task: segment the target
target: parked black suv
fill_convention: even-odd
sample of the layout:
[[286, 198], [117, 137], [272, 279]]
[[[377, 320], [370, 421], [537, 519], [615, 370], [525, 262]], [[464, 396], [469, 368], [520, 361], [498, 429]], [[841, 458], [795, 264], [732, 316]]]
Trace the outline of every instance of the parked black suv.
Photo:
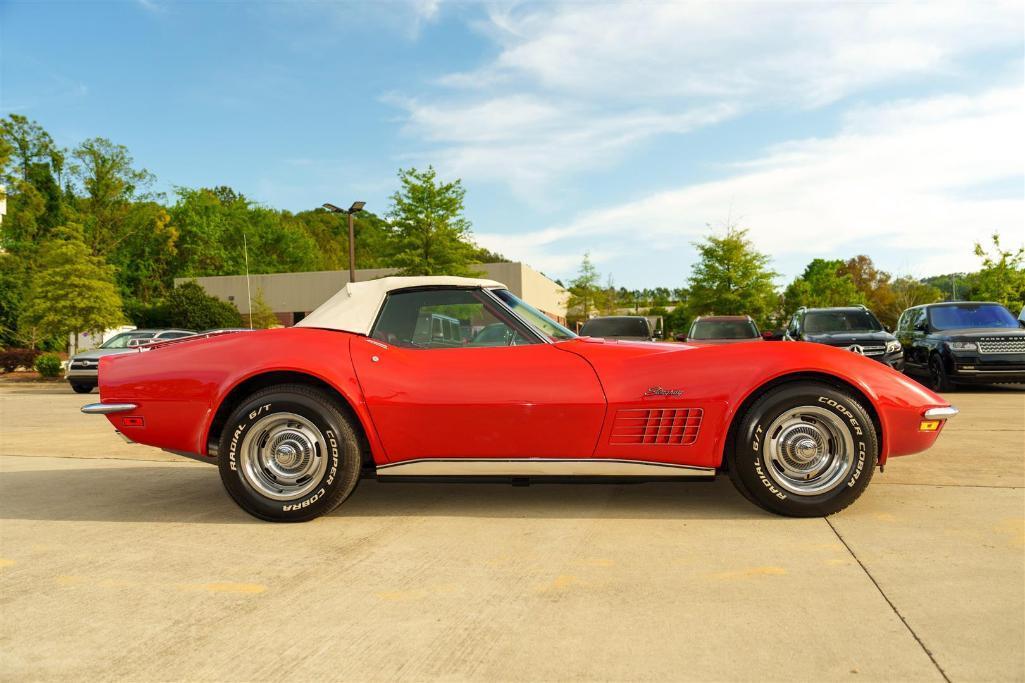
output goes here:
[[904, 360], [900, 342], [884, 327], [870, 310], [863, 306], [849, 307], [819, 308], [799, 308], [792, 318], [784, 336], [785, 340], [808, 341], [846, 349], [884, 363], [899, 371], [903, 370]]
[[1021, 323], [1002, 305], [990, 302], [951, 302], [913, 307], [904, 311], [898, 321], [897, 334], [905, 350], [905, 370], [907, 374], [923, 378], [934, 391], [950, 391], [956, 384], [1017, 383], [1025, 382], [1025, 330], [1021, 329]]

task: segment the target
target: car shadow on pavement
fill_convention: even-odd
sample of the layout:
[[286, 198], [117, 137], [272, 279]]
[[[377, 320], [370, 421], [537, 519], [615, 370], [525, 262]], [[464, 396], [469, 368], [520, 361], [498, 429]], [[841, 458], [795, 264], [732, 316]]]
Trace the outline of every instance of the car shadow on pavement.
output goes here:
[[[768, 515], [742, 498], [724, 476], [714, 482], [623, 484], [536, 484], [526, 488], [501, 484], [382, 483], [364, 479], [349, 500], [328, 516], [335, 519], [350, 517], [421, 517], [448, 516], [494, 518], [714, 519], [765, 519]], [[214, 467], [153, 466], [48, 468], [35, 470], [7, 469], [0, 478], [0, 520], [29, 520], [235, 524], [262, 523], [240, 510], [225, 492]]]
[[[5, 382], [1, 384], [4, 394], [19, 395], [63, 395], [74, 395], [75, 393], [66, 382], [62, 381], [50, 384], [10, 382]], [[83, 400], [83, 404], [99, 401], [99, 392], [95, 390], [89, 394], [79, 394]]]
[[536, 483], [526, 487], [512, 486], [506, 483], [383, 483], [371, 480], [362, 481], [350, 499], [331, 516], [451, 516], [493, 518], [554, 518], [661, 519], [739, 519], [764, 518], [767, 514], [744, 499], [723, 475], [714, 482], [654, 482], [630, 484], [573, 483]]

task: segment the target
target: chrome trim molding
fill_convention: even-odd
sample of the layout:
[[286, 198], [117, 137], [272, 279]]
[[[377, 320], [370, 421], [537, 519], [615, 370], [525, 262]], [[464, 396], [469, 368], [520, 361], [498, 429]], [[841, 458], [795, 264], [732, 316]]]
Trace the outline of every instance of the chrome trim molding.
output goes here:
[[86, 404], [81, 408], [81, 412], [87, 414], [108, 414], [131, 411], [137, 408], [137, 404], [127, 403], [113, 403], [109, 404], [101, 403]]
[[947, 407], [943, 407], [927, 409], [923, 415], [925, 419], [948, 419], [953, 417], [960, 413], [958, 409], [952, 406]]
[[481, 288], [481, 292], [493, 303], [522, 325], [537, 339], [543, 343], [553, 344], [554, 341], [527, 321], [495, 294], [490, 290], [495, 289], [505, 289], [505, 287], [492, 287], [490, 288]]
[[400, 476], [494, 476], [498, 477], [561, 476], [615, 476], [706, 477], [715, 475], [714, 468], [641, 461], [599, 458], [573, 459], [541, 458], [501, 459], [457, 458], [426, 458], [377, 466], [377, 477]]

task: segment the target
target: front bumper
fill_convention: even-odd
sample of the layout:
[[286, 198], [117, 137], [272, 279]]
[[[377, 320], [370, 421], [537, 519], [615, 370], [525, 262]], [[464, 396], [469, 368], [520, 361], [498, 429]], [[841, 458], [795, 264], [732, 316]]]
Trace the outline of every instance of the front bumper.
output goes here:
[[94, 366], [89, 368], [81, 368], [69, 367], [65, 373], [65, 378], [69, 380], [87, 380], [91, 379], [95, 384], [98, 378], [98, 367]]
[[1025, 354], [990, 354], [968, 353], [952, 353], [948, 371], [951, 380], [958, 383], [975, 384], [1016, 383], [1025, 383]]
[[72, 385], [95, 388], [98, 386], [98, 373], [94, 371], [67, 371], [64, 378]]
[[890, 367], [899, 372], [903, 372], [905, 363], [903, 350], [898, 350], [898, 351], [882, 355], [874, 356], [872, 358]]

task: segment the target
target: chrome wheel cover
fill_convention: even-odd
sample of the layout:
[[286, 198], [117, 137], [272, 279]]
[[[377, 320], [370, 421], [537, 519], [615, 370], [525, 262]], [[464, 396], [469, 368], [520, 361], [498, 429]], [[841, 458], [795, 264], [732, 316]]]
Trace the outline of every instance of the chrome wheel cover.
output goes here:
[[784, 490], [795, 495], [815, 495], [827, 492], [844, 482], [854, 466], [855, 454], [853, 438], [847, 426], [837, 414], [817, 406], [800, 406], [788, 410], [776, 418], [767, 429], [763, 449], [763, 456], [769, 476]]
[[327, 449], [325, 440], [320, 430], [308, 418], [292, 413], [269, 414], [255, 422], [241, 444], [241, 471], [245, 481], [258, 493], [273, 500], [292, 500], [303, 497], [315, 489], [321, 480], [327, 467]]

